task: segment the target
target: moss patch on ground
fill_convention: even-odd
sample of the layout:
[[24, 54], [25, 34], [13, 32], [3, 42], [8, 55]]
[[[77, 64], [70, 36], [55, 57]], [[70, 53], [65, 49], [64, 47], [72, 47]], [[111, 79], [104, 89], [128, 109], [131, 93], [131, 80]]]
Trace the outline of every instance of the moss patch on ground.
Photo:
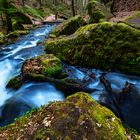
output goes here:
[[86, 26], [84, 26], [79, 29], [72, 35], [65, 37], [61, 39], [56, 39], [52, 41], [47, 41], [46, 44], [46, 53], [52, 53], [62, 60], [72, 64], [75, 65], [80, 65], [82, 66], [98, 68], [106, 70], [111, 69], [111, 68], [119, 70], [126, 73], [132, 73], [140, 76], [140, 30], [133, 28], [130, 26], [122, 23], [118, 23], [102, 22], [103, 23], [94, 24], [90, 24]]
[[100, 105], [95, 101], [87, 94], [82, 92], [79, 92], [69, 97], [64, 101], [63, 102], [59, 102], [51, 103], [47, 106], [42, 107], [42, 108], [27, 114], [19, 119], [16, 120], [15, 123], [1, 129], [0, 132], [0, 139], [4, 140], [5, 136], [8, 139], [28, 139], [26, 140], [32, 139], [37, 140], [41, 139], [42, 140], [51, 139], [58, 140], [62, 139], [67, 140], [75, 140], [73, 139], [79, 140], [84, 139], [91, 140], [89, 139], [108, 140], [108, 139], [112, 140], [116, 139], [117, 140], [127, 140], [127, 138], [125, 134], [125, 131], [119, 119], [108, 109]]

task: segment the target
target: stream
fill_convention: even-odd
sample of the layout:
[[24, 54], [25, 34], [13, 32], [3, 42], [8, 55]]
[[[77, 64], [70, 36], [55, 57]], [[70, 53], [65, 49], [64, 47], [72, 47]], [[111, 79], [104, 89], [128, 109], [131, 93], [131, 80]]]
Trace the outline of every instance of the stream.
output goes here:
[[[42, 105], [48, 104], [51, 101], [60, 101], [65, 99], [64, 93], [61, 89], [57, 89], [53, 83], [42, 82], [26, 82], [19, 90], [14, 90], [6, 88], [8, 81], [15, 76], [20, 74], [21, 69], [23, 62], [27, 59], [40, 55], [44, 53], [44, 46], [40, 44], [42, 43], [55, 26], [56, 25], [45, 25], [41, 27], [36, 29], [35, 29], [25, 36], [22, 36], [18, 41], [13, 44], [9, 45], [5, 47], [0, 47], [0, 126], [3, 126], [13, 122], [15, 118], [16, 118], [22, 115], [33, 108], [39, 107]], [[75, 80], [80, 83], [84, 84], [88, 88], [92, 90], [91, 95], [95, 100], [104, 105], [110, 108], [113, 112], [117, 114], [117, 110], [113, 104], [112, 99], [109, 95], [104, 86], [100, 81], [100, 76], [104, 75], [104, 76], [111, 84], [112, 89], [115, 94], [116, 98], [119, 97], [119, 93], [124, 87], [127, 81], [131, 86], [129, 93], [120, 101], [119, 106], [124, 119], [125, 123], [134, 128], [140, 133], [140, 101], [140, 77], [122, 74], [118, 72], [105, 72], [101, 70], [84, 68], [76, 66], [72, 66], [65, 64], [63, 66], [63, 70], [68, 73], [68, 77]]]

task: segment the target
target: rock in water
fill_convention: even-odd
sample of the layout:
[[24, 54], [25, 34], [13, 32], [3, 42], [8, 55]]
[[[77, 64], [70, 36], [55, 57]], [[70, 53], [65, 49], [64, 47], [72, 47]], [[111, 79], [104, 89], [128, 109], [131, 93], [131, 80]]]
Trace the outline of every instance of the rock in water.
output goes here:
[[52, 54], [45, 54], [47, 55], [43, 55], [30, 59], [26, 60], [23, 64], [22, 68], [21, 72], [22, 70], [21, 74], [11, 79], [6, 86], [6, 87], [11, 88], [17, 89], [21, 87], [23, 83], [27, 80], [33, 80], [38, 79], [38, 81], [44, 81], [44, 78], [49, 77], [57, 77], [60, 73], [61, 75], [62, 68], [62, 64], [60, 60], [61, 59], [59, 59]]
[[28, 74], [41, 74], [46, 76], [51, 77], [58, 75], [60, 73], [61, 73], [62, 68], [62, 64], [60, 60], [52, 54], [48, 54], [46, 55], [42, 55], [35, 58], [30, 59], [25, 61], [22, 68], [22, 73], [23, 75]]

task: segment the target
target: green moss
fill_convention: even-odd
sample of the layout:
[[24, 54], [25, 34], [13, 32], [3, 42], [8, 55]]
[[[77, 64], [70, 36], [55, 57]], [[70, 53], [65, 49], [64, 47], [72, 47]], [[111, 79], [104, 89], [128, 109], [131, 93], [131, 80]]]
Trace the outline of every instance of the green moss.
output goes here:
[[140, 76], [140, 66], [139, 59], [140, 55], [139, 54], [140, 50], [139, 45], [140, 47], [140, 31], [127, 25], [122, 23], [117, 23], [104, 22], [96, 24], [92, 24], [85, 26], [84, 26], [77, 30], [73, 35], [66, 37], [62, 39], [54, 39], [56, 40], [46, 42], [46, 52], [48, 53], [52, 53], [62, 60], [70, 63], [76, 65], [86, 66], [91, 67], [103, 69], [107, 70], [111, 68], [117, 69], [123, 72], [136, 74]]
[[88, 4], [87, 5], [88, 15], [89, 13], [90, 18], [89, 23], [99, 23], [100, 20], [105, 18], [105, 16], [101, 9], [102, 8], [98, 6], [101, 5], [98, 1], [94, 0], [90, 0]]
[[81, 139], [88, 139], [109, 140], [107, 139], [114, 140], [127, 140], [127, 138], [125, 134], [125, 131], [119, 119], [108, 109], [100, 105], [95, 101], [87, 94], [82, 92], [79, 92], [67, 98], [65, 101], [61, 102], [55, 102], [41, 108], [39, 110], [32, 113], [29, 113], [21, 118], [16, 120], [16, 122], [9, 126], [2, 129], [1, 128], [0, 134], [0, 138], [4, 138], [3, 137], [1, 137], [6, 135], [6, 139], [11, 138], [15, 139], [19, 137], [22, 137], [22, 139], [26, 138], [35, 139], [35, 140], [40, 139], [46, 140], [48, 138], [57, 140], [64, 139], [68, 140]]
[[76, 16], [71, 18], [63, 23], [62, 23], [53, 30], [52, 33], [53, 34], [57, 36], [64, 35], [69, 35], [73, 33], [80, 27], [84, 25], [85, 23], [81, 16], [79, 15]]
[[0, 33], [0, 44], [3, 44], [4, 42], [5, 36], [1, 31]]
[[43, 57], [39, 57], [37, 58], [41, 59], [41, 64], [43, 67], [43, 74], [46, 76], [51, 77], [54, 76], [52, 77], [59, 75], [61, 73], [62, 69], [62, 64], [60, 60], [61, 59], [59, 59], [52, 54], [49, 54], [48, 56], [44, 58]]
[[60, 74], [61, 74], [62, 68], [62, 64], [60, 60], [61, 59], [59, 59], [52, 54], [47, 54], [49, 55], [43, 55], [30, 59], [26, 61], [25, 62], [23, 65], [22, 69], [22, 73], [23, 75], [28, 74], [37, 74], [41, 75], [39, 74], [49, 77], [54, 77]]
[[39, 9], [33, 8], [28, 5], [24, 5], [26, 6], [22, 7], [21, 11], [24, 13], [26, 13], [33, 17], [42, 19], [43, 15], [43, 12]]
[[12, 38], [19, 37], [19, 36], [28, 34], [30, 32], [27, 30], [16, 30], [14, 31], [9, 33], [6, 37], [8, 38]]
[[20, 76], [15, 76], [17, 77], [12, 78], [8, 83], [6, 87], [16, 89], [20, 88], [22, 85], [23, 84], [22, 79]]

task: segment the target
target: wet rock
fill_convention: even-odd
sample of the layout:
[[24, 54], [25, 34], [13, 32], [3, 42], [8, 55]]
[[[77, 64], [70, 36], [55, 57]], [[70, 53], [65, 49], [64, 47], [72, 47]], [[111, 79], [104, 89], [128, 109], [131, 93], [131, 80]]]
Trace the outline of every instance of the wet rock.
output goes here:
[[111, 140], [118, 139], [123, 140], [127, 140], [127, 138], [125, 134], [125, 131], [119, 119], [108, 109], [102, 106], [92, 99], [88, 94], [81, 92], [80, 92], [67, 98], [65, 101], [61, 102], [52, 103], [46, 107], [43, 107], [37, 111], [28, 114], [22, 117], [15, 122], [15, 123], [0, 131], [0, 139], [4, 139], [4, 137], [9, 138], [16, 139], [20, 137], [20, 138], [25, 139], [53, 139], [57, 140], [64, 139], [74, 140], [74, 139], [78, 140], [85, 139], [89, 140], [91, 139], [106, 140], [110, 139]]
[[140, 47], [140, 32], [139, 30], [132, 27], [123, 23], [119, 23], [103, 22], [101, 23], [96, 24], [92, 24], [85, 26], [84, 26], [79, 29], [72, 35], [65, 37], [61, 39], [54, 39], [56, 40], [46, 42], [46, 52], [48, 53], [52, 53], [62, 60], [69, 63], [76, 65], [86, 66], [91, 67], [98, 68], [106, 70], [111, 69], [111, 68], [119, 70], [123, 72], [137, 74], [135, 75], [140, 75], [140, 56], [139, 54], [140, 50], [139, 45]]
[[73, 17], [68, 20], [66, 20], [66, 21], [62, 23], [53, 30], [52, 33], [53, 34], [57, 36], [64, 35], [69, 35], [73, 33], [80, 27], [84, 25], [85, 25], [85, 21], [83, 19], [80, 15], [76, 15], [78, 16]]
[[22, 80], [22, 76], [17, 76], [13, 78], [8, 82], [9, 83], [5, 86], [8, 88], [12, 88], [11, 87], [14, 89], [19, 89], [22, 85], [23, 84]]
[[23, 75], [30, 74], [40, 74], [44, 75], [48, 77], [52, 77], [56, 76], [60, 74], [62, 70], [62, 65], [60, 60], [52, 54], [48, 54], [46, 55], [42, 55], [35, 58], [30, 59], [25, 61], [22, 68], [22, 73]]
[[15, 89], [19, 89], [22, 85], [24, 83], [29, 80], [36, 81], [46, 82], [47, 81], [54, 81], [50, 78], [52, 77], [56, 77], [60, 75], [61, 75], [62, 68], [62, 64], [60, 60], [52, 54], [46, 54], [48, 55], [43, 55], [30, 59], [26, 60], [23, 64], [21, 72], [21, 74], [11, 79], [6, 86], [6, 87]]

